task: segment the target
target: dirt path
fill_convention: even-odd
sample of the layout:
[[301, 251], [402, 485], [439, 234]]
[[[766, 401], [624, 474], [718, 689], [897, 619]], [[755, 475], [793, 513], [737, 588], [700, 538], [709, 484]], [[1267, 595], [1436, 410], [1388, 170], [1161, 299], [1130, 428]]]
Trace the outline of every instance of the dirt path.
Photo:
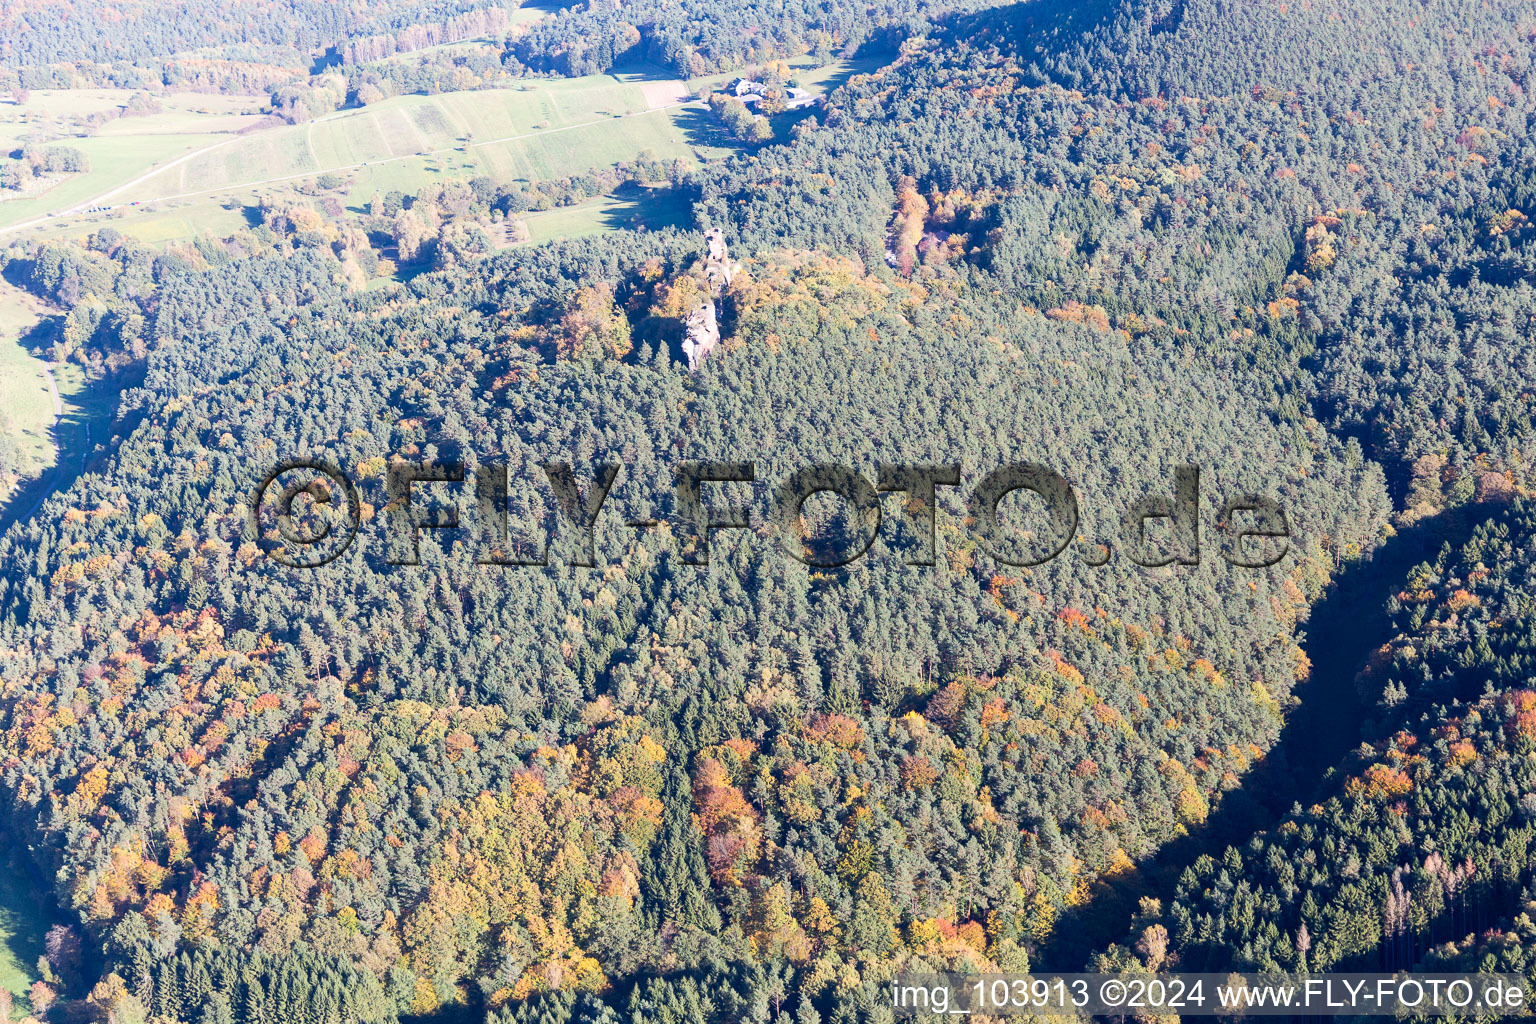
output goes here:
[[[56, 385], [56, 380], [52, 371], [52, 362], [44, 362], [44, 373], [54, 408], [55, 425], [50, 428], [51, 432], [56, 430], [57, 420], [63, 413], [62, 401]], [[57, 451], [57, 441], [56, 436], [53, 440]]]
[[[165, 163], [153, 166], [137, 176], [98, 195], [65, 209], [7, 226], [0, 227], [0, 235], [37, 226], [59, 218], [72, 215], [102, 204], [107, 200], [155, 175], [174, 168], [194, 158], [201, 156], [239, 140], [242, 136], [233, 136], [204, 147], [190, 151]], [[116, 206], [103, 206], [103, 209], [114, 209]]]
[[689, 94], [686, 86], [681, 80], [669, 80], [665, 81], [646, 81], [639, 83], [641, 91], [649, 110], [662, 109], [669, 105], [676, 105], [686, 101]]

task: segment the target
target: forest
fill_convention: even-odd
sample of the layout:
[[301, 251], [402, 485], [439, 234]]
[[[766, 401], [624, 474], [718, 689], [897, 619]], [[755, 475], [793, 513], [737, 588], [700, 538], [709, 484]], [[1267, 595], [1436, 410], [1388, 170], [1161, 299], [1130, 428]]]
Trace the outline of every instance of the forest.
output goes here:
[[[680, 76], [873, 43], [891, 57], [798, 116], [715, 107], [751, 144], [702, 170], [648, 159], [562, 181], [451, 180], [347, 210], [327, 194], [265, 207], [238, 233], [157, 247], [107, 227], [78, 242], [22, 236], [0, 251], [0, 273], [57, 308], [48, 356], [120, 389], [103, 462], [0, 535], [0, 830], [51, 886], [60, 910], [25, 1011], [37, 1020], [233, 1024], [431, 1021], [848, 1024], [892, 1020], [880, 988], [898, 973], [1052, 970], [1497, 970], [1533, 976], [1536, 698], [1536, 505], [1531, 505], [1536, 39], [1522, 4], [1344, 0], [1326, 5], [1159, 0], [945, 6], [606, 5], [592, 0], [505, 36], [506, 74], [582, 74], [642, 53]], [[409, 26], [472, 17], [481, 5], [296, 5], [292, 22], [220, 16], [193, 5], [127, 5], [126, 28], [14, 8], [2, 61], [21, 80], [116, 66], [127, 80], [204, 47], [336, 50], [332, 99], [343, 104]], [[1311, 614], [1347, 579], [1381, 625], [1360, 663], [1330, 665], [1359, 707], [1318, 799], [1233, 836], [1211, 832], [1253, 785], [1330, 657]], [[782, 550], [771, 519], [774, 483], [816, 464], [960, 466], [929, 506], [890, 492], [870, 556], [840, 567], [805, 566]], [[1286, 510], [1290, 553], [1262, 569], [1224, 561], [1208, 520], [1198, 561], [1133, 559], [1138, 542], [1177, 546], [1173, 531], [1128, 535], [1120, 514], [1152, 496], [1172, 508], [1176, 466], [1197, 465], [1207, 508], [1259, 493]], [[357, 542], [318, 570], [280, 565], [248, 504], [264, 474], [296, 457], [341, 466], [358, 487]], [[965, 498], [995, 466], [1027, 459], [1062, 472], [1082, 515], [1062, 557], [1025, 567], [989, 555]], [[478, 225], [594, 196], [625, 182], [652, 182], [689, 206], [688, 225], [499, 248]], [[398, 461], [508, 467], [506, 492], [463, 505], [466, 524], [503, 530], [486, 553], [470, 531], [421, 530], [419, 565], [390, 557]], [[709, 559], [673, 479], [683, 461], [753, 463], [756, 478], [709, 485]], [[595, 524], [593, 568], [546, 465], [559, 462], [583, 502], [622, 464]], [[811, 543], [847, 541], [860, 527], [833, 498], [815, 497], [800, 522]], [[988, 535], [1027, 547], [1044, 526], [1023, 496], [1004, 503]], [[692, 373], [681, 345], [704, 304], [720, 340]], [[1384, 554], [1410, 534], [1430, 546], [1400, 574]], [[67, 152], [18, 155], [40, 173], [68, 172]], [[417, 484], [422, 515], [442, 514], [447, 488]], [[793, 130], [753, 139], [752, 117], [793, 117]]]
[[1163, 929], [1168, 957], [1192, 964], [1293, 969], [1399, 970], [1427, 964], [1436, 969], [1530, 972], [1525, 945], [1533, 939], [1530, 847], [1536, 808], [1529, 762], [1536, 697], [1529, 688], [1533, 633], [1529, 555], [1536, 519], [1524, 498], [1482, 523], [1468, 541], [1414, 567], [1388, 602], [1392, 637], [1371, 656], [1358, 681], [1369, 710], [1368, 743], [1347, 767], [1341, 790], [1325, 804], [1291, 813], [1275, 830], [1217, 858], [1203, 856], [1185, 870], [1170, 908], [1148, 908], [1146, 928]]

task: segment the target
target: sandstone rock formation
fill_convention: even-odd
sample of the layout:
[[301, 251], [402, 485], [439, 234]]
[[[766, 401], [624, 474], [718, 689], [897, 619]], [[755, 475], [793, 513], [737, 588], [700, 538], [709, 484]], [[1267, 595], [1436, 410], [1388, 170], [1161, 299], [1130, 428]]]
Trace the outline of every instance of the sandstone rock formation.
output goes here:
[[740, 265], [731, 261], [722, 229], [715, 227], [706, 232], [707, 251], [705, 265], [705, 272], [709, 287], [710, 297], [689, 313], [685, 321], [685, 336], [681, 347], [688, 358], [690, 371], [696, 371], [720, 340], [716, 302], [740, 270]]

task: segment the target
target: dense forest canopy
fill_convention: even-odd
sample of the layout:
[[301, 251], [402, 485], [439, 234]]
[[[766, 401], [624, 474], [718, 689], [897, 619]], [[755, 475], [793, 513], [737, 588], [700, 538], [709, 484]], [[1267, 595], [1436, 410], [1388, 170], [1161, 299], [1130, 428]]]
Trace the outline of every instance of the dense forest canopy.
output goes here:
[[354, 35], [402, 30], [493, 6], [490, 0], [382, 0], [372, 3], [339, 4], [301, 0], [280, 5], [250, 0], [220, 6], [185, 0], [146, 0], [109, 4], [86, 2], [61, 6], [44, 0], [25, 0], [9, 5], [0, 26], [0, 59], [9, 68], [82, 61], [99, 63], [134, 62], [227, 46], [271, 46], [303, 51], [322, 50]]
[[1481, 526], [1467, 543], [1415, 567], [1390, 600], [1394, 635], [1372, 657], [1359, 682], [1370, 706], [1369, 743], [1349, 766], [1343, 791], [1325, 805], [1296, 810], [1275, 831], [1217, 859], [1206, 855], [1187, 869], [1166, 915], [1149, 914], [1145, 927], [1163, 927], [1185, 968], [1398, 970], [1412, 967], [1528, 973], [1532, 937], [1531, 846], [1536, 808], [1530, 764], [1536, 696], [1529, 688], [1532, 651], [1532, 508], [1525, 500]]
[[297, 76], [329, 66], [366, 67], [388, 76], [400, 69], [378, 64], [382, 59], [467, 39], [487, 44], [479, 54], [439, 52], [427, 57], [425, 65], [474, 72], [482, 81], [532, 72], [577, 75], [605, 72], [619, 62], [651, 61], [684, 78], [740, 68], [752, 63], [813, 53], [824, 60], [835, 53], [852, 56], [866, 46], [889, 47], [959, 9], [974, 10], [995, 5], [977, 0], [941, 4], [889, 0], [879, 3], [715, 4], [693, 0], [679, 5], [648, 0], [624, 5], [596, 0], [553, 6], [537, 19], [514, 18], [519, 6], [510, 0], [390, 0], [369, 4], [289, 3], [280, 8], [254, 0], [240, 0], [227, 9], [193, 2], [106, 4], [85, 0], [62, 12], [48, 3], [12, 5], [0, 20], [0, 75], [8, 68], [19, 85], [30, 88], [82, 84], [238, 90], [258, 85], [264, 64]]
[[[1520, 3], [1046, 2], [997, 9], [576, 5], [507, 40], [509, 57], [542, 73], [601, 70], [644, 40], [680, 74], [843, 45], [892, 27], [893, 61], [849, 80], [788, 136], [703, 170], [635, 164], [623, 181], [666, 179], [693, 207], [686, 230], [623, 231], [488, 254], [474, 219], [582, 192], [583, 183], [449, 183], [354, 214], [275, 206], [240, 234], [157, 250], [105, 228], [82, 244], [26, 241], [4, 251], [6, 275], [62, 307], [54, 355], [124, 384], [105, 463], [0, 538], [0, 777], [9, 834], [33, 852], [75, 925], [48, 960], [57, 990], [98, 1012], [172, 1021], [386, 1021], [462, 1007], [493, 1021], [884, 1021], [877, 988], [899, 971], [1077, 969], [1048, 957], [1057, 924], [1201, 825], [1273, 746], [1311, 664], [1307, 616], [1334, 578], [1356, 572], [1403, 527], [1451, 514], [1489, 518], [1469, 542], [1376, 589], [1392, 633], [1360, 678], [1369, 713], [1337, 794], [1244, 843], [1197, 858], [1095, 963], [1159, 968], [1530, 968], [1530, 631], [1531, 276], [1533, 36]], [[767, 518], [774, 485], [812, 464], [960, 463], [963, 486], [937, 493], [937, 565], [908, 565], [917, 538], [897, 494], [869, 556], [841, 569], [805, 567], [779, 551]], [[392, 564], [386, 482], [393, 460], [508, 466], [507, 519], [519, 534], [552, 536], [549, 567], [479, 565], [469, 532], [423, 531], [420, 566]], [[334, 563], [300, 572], [271, 561], [247, 524], [250, 489], [279, 462], [300, 456], [342, 466], [360, 487], [360, 537]], [[1049, 564], [1010, 566], [978, 546], [964, 498], [991, 468], [1028, 458], [1065, 474], [1082, 503], [1078, 538]], [[1119, 516], [1148, 496], [1169, 498], [1184, 464], [1201, 467], [1203, 553], [1197, 565], [1134, 565]], [[749, 528], [715, 533], [707, 567], [690, 564], [673, 472], [685, 460], [753, 462], [756, 480], [710, 489], [711, 509], [748, 505]], [[1216, 556], [1217, 508], [1244, 492], [1271, 496], [1289, 517], [1290, 556], [1268, 569], [1239, 569]], [[270, 38], [232, 18], [219, 42], [309, 48], [468, 8], [408, 5], [370, 11], [325, 7]], [[139, 59], [40, 7], [11, 14], [49, 27], [12, 36], [7, 64]], [[580, 545], [541, 467], [565, 461], [586, 494], [602, 462], [622, 465], [595, 531], [596, 568], [572, 566]], [[680, 346], [703, 302], [720, 338], [695, 373]], [[1021, 501], [1003, 508], [1002, 533], [1027, 544], [1041, 520]], [[819, 498], [808, 528], [841, 540], [857, 525]], [[130, 9], [173, 35], [193, 7]], [[705, 256], [716, 228], [731, 257]], [[420, 271], [384, 282], [397, 258]]]

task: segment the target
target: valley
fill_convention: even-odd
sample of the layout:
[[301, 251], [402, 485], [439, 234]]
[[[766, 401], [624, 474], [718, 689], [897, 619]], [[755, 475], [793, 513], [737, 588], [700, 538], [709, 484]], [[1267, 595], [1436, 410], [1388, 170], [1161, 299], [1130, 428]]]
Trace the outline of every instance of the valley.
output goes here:
[[[496, 0], [290, 0], [277, 20], [260, 1], [23, 3], [0, 8], [0, 464], [11, 490], [0, 517], [0, 795], [7, 847], [26, 859], [0, 896], [0, 985], [35, 991], [36, 1024], [889, 1024], [891, 979], [916, 974], [1416, 971], [1536, 976], [1536, 154], [1536, 43], [1519, 0], [1233, 4], [1210, 0], [596, 2], [509, 9]], [[809, 467], [837, 484], [797, 506], [782, 485]]]

